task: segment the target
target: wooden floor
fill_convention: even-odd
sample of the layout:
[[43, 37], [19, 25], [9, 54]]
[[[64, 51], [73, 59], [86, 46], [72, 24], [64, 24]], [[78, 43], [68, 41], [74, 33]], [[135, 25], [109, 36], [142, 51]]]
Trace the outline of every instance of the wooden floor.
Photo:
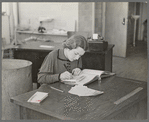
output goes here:
[[147, 73], [148, 69], [147, 60], [147, 42], [142, 41], [138, 41], [137, 45], [136, 47], [132, 47], [132, 45], [129, 45], [127, 51], [127, 56], [126, 58], [114, 57], [113, 58], [113, 72], [115, 72], [117, 76], [119, 76], [132, 79], [143, 81], [147, 81]]

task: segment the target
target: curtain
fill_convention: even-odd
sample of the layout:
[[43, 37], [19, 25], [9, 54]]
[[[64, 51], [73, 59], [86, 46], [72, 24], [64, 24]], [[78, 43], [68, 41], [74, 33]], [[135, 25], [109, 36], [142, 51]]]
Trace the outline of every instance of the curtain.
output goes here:
[[9, 25], [10, 39], [11, 42], [16, 42], [16, 31], [18, 24], [18, 3], [16, 2], [2, 2], [2, 12], [5, 12], [5, 15], [7, 15], [9, 19], [9, 24], [8, 22]]

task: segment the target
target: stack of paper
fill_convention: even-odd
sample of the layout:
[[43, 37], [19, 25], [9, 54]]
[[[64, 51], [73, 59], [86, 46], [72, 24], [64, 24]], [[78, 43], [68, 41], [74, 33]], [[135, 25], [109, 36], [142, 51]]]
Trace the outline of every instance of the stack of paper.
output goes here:
[[68, 92], [72, 94], [74, 94], [80, 96], [94, 96], [105, 93], [103, 91], [99, 91], [92, 89], [91, 89], [86, 86], [81, 85], [77, 85], [73, 87], [68, 91]]
[[54, 48], [54, 46], [44, 45], [40, 45], [40, 47], [45, 48]]
[[43, 100], [48, 96], [48, 93], [42, 92], [37, 92], [32, 96], [31, 96], [29, 100], [26, 102], [39, 103]]

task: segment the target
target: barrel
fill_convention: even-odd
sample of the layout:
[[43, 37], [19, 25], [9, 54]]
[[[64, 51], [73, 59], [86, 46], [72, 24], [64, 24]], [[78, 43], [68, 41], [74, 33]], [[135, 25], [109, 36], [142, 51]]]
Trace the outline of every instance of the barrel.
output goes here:
[[33, 90], [32, 77], [32, 62], [26, 60], [14, 59], [2, 59], [2, 120], [12, 120], [19, 119], [19, 107], [13, 103], [10, 102], [10, 98], [16, 96], [30, 91]]

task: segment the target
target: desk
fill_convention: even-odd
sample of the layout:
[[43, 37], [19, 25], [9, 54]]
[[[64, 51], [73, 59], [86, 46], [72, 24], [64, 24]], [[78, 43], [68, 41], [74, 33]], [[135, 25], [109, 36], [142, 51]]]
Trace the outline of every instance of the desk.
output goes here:
[[[63, 48], [61, 43], [51, 42], [34, 41], [30, 41], [30, 42], [20, 45], [16, 47], [11, 48], [10, 50], [12, 50], [14, 59], [22, 59], [31, 61], [33, 63], [32, 66], [32, 81], [35, 83], [37, 83], [37, 73], [39, 72], [39, 68], [40, 68], [43, 61], [46, 56], [50, 52], [55, 49]], [[108, 45], [108, 47], [106, 51], [100, 52], [94, 52], [86, 51], [86, 52], [82, 57], [83, 69], [88, 68], [88, 69], [92, 69], [103, 70], [112, 71], [112, 59], [113, 49], [114, 45]], [[43, 48], [39, 46], [42, 45], [54, 46], [54, 48]], [[38, 85], [39, 87], [39, 84]]]
[[[68, 90], [72, 87], [59, 82], [51, 84], [50, 85], [56, 88], [63, 90], [65, 92], [61, 92], [51, 89], [49, 85], [42, 84], [38, 89], [30, 92], [11, 98], [11, 102], [18, 105], [20, 108], [20, 119], [48, 119], [57, 120], [55, 119], [62, 120], [102, 120], [119, 119], [123, 120], [123, 119], [127, 120], [128, 119], [146, 119], [147, 117], [147, 83], [145, 82], [128, 79], [115, 76], [114, 76], [107, 78], [103, 78], [100, 83], [97, 81], [87, 85], [90, 89], [91, 88], [98, 90], [103, 90], [104, 94], [98, 96], [86, 97], [81, 97], [74, 95], [68, 93]], [[49, 96], [43, 101], [39, 104], [29, 103], [26, 101], [37, 91], [48, 92]], [[122, 102], [116, 105], [114, 102], [133, 91], [134, 90], [139, 87], [143, 88], [143, 89], [134, 95]]]

